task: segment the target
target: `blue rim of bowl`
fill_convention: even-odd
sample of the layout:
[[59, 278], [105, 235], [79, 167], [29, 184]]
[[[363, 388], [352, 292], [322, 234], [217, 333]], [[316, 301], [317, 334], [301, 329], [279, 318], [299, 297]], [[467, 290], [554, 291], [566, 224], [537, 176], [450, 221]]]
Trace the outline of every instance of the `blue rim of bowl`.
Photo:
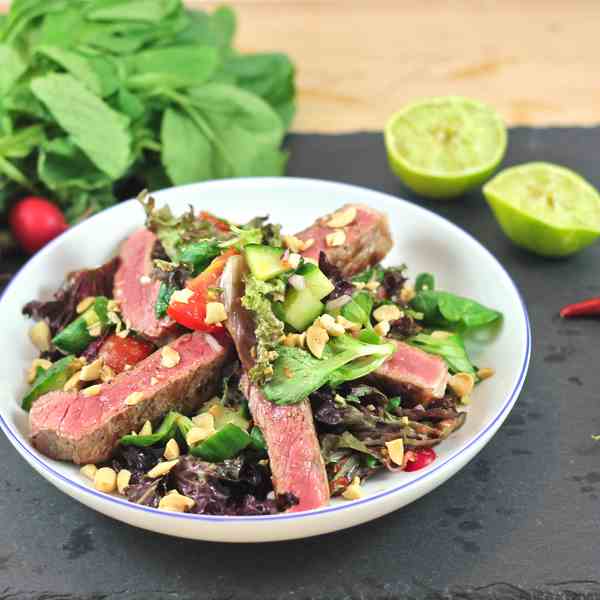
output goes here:
[[[507, 271], [488, 249], [470, 234], [445, 218], [429, 210], [405, 200], [380, 191], [347, 183], [307, 178], [277, 178], [261, 177], [259, 178], [240, 178], [225, 180], [241, 185], [247, 184], [268, 183], [272, 184], [291, 183], [314, 184], [339, 187], [344, 187], [381, 195], [396, 202], [408, 204], [457, 230], [473, 242], [497, 264], [512, 286], [520, 302], [526, 326], [526, 341], [525, 356], [518, 378], [507, 400], [489, 424], [464, 446], [440, 463], [435, 462], [420, 475], [402, 484], [345, 505], [333, 506], [296, 513], [261, 516], [223, 516], [168, 512], [140, 505], [97, 491], [90, 487], [79, 484], [53, 468], [35, 454], [29, 446], [25, 445], [0, 414], [0, 427], [15, 447], [19, 448], [52, 477], [60, 480], [68, 486], [102, 501], [150, 514], [155, 517], [173, 518], [214, 523], [230, 523], [286, 520], [294, 520], [322, 515], [346, 510], [370, 503], [410, 487], [431, 476], [466, 452], [487, 434], [513, 405], [522, 389], [529, 366], [531, 353], [531, 331], [529, 315], [520, 291]], [[66, 231], [44, 248], [41, 252], [50, 252], [53, 246], [60, 243], [61, 238], [78, 227], [89, 223], [89, 219]], [[21, 273], [37, 255], [33, 256], [13, 277], [10, 283], [0, 295], [0, 302], [8, 292]], [[225, 183], [217, 180], [186, 185], [181, 188]], [[101, 212], [98, 216], [119, 208], [124, 203], [120, 203]], [[154, 193], [157, 195], [176, 188], [172, 187]]]

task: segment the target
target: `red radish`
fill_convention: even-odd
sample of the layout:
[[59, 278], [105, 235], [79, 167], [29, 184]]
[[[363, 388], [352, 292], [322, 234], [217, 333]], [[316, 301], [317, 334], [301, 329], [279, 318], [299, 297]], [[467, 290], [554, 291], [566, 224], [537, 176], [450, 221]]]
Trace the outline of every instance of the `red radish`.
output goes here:
[[126, 365], [132, 366], [138, 363], [154, 352], [155, 346], [149, 342], [143, 340], [130, 337], [122, 338], [114, 334], [106, 338], [99, 351], [98, 356], [104, 359], [104, 363], [112, 369], [116, 374], [126, 370]]
[[407, 451], [407, 461], [404, 471], [410, 472], [419, 470], [425, 467], [434, 461], [436, 457], [435, 451], [431, 448], [421, 448], [416, 450]]
[[28, 196], [18, 202], [11, 210], [9, 220], [13, 235], [24, 250], [32, 255], [37, 251], [68, 228], [63, 214], [57, 206], [43, 197]]

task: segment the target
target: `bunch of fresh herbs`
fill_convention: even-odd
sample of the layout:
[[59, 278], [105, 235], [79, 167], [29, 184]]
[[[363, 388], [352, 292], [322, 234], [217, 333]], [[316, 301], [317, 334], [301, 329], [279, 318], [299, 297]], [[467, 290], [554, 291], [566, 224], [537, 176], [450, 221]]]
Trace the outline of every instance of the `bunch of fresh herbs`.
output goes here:
[[187, 11], [179, 0], [14, 0], [8, 15], [0, 19], [0, 213], [5, 211], [9, 201], [26, 192], [41, 193], [57, 201], [72, 221], [112, 204], [120, 197], [132, 195], [144, 187], [157, 188], [216, 178], [282, 174], [287, 156], [279, 147], [294, 114], [294, 68], [287, 56], [280, 54], [240, 54], [231, 47], [236, 25], [234, 12], [224, 6], [211, 13]]

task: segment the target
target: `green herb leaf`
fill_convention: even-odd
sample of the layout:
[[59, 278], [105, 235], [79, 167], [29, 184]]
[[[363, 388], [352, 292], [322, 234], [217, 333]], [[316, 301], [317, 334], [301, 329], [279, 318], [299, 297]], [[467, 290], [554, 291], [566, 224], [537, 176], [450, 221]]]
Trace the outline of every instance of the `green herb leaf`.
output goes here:
[[128, 167], [131, 159], [130, 149], [131, 138], [127, 128], [129, 120], [113, 110], [72, 76], [67, 74], [51, 74], [33, 80], [31, 84], [32, 91], [47, 107], [59, 124], [71, 137], [74, 143], [79, 146], [96, 166], [114, 179], [121, 177]]
[[85, 14], [87, 19], [101, 21], [128, 21], [157, 23], [166, 18], [181, 6], [180, 0], [101, 0], [91, 4]]
[[486, 307], [473, 300], [462, 297], [446, 292], [422, 289], [411, 302], [411, 307], [424, 315], [423, 320], [426, 325], [438, 325], [442, 326], [455, 325], [462, 325], [467, 328], [473, 328], [489, 324], [501, 318], [501, 313], [497, 311]]
[[166, 315], [170, 300], [170, 299], [176, 288], [163, 281], [160, 286], [154, 308], [157, 319], [161, 319]]
[[434, 290], [435, 286], [435, 281], [433, 275], [429, 273], [422, 273], [417, 276], [415, 283], [415, 291], [420, 292], [424, 290]]
[[450, 370], [455, 373], [462, 372], [476, 374], [476, 368], [470, 360], [466, 351], [462, 337], [458, 334], [453, 334], [446, 338], [435, 338], [428, 334], [421, 333], [408, 340], [409, 343], [416, 346], [429, 353], [437, 355], [443, 358], [446, 362]]
[[27, 64], [18, 51], [10, 45], [4, 44], [0, 44], [0, 96], [7, 94], [20, 77], [24, 74], [27, 68]]
[[193, 268], [193, 274], [195, 275], [205, 270], [214, 258], [220, 255], [221, 251], [218, 239], [213, 238], [204, 240], [184, 246], [179, 255], [178, 262], [188, 265]]

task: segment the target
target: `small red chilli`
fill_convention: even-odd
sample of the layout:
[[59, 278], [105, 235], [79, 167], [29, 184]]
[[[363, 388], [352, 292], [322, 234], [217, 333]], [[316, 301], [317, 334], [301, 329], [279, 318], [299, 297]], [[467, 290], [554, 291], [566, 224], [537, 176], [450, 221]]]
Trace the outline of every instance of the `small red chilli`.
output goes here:
[[560, 311], [560, 316], [564, 318], [582, 317], [589, 316], [600, 316], [600, 297], [589, 299], [576, 303], [564, 306]]

